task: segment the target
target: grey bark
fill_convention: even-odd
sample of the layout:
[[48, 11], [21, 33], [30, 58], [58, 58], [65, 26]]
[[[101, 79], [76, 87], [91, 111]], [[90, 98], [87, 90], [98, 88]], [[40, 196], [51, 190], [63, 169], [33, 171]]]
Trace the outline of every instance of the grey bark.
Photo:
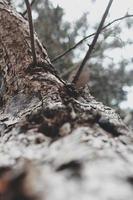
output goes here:
[[[133, 199], [133, 145], [133, 138], [131, 133], [114, 110], [97, 101], [91, 96], [87, 87], [77, 95], [61, 82], [56, 75], [48, 67], [35, 68], [28, 70], [32, 60], [29, 35], [28, 22], [9, 6], [6, 1], [0, 0], [0, 81], [1, 85], [0, 92], [1, 103], [0, 128], [0, 200], [68, 200], [86, 199], [97, 200], [128, 200]], [[46, 50], [41, 45], [36, 35], [36, 48], [38, 61], [46, 63], [46, 67], [50, 62]]]

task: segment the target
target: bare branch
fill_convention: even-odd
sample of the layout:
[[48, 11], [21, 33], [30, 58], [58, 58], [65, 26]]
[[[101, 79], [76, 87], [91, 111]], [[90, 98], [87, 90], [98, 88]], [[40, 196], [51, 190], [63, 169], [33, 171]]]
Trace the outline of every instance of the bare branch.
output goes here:
[[[73, 46], [68, 49], [64, 52], [52, 60], [52, 62], [55, 62], [66, 55], [67, 54], [76, 48], [84, 42], [84, 41], [93, 36], [97, 33], [95, 32], [87, 36], [82, 39], [77, 43]], [[101, 31], [105, 30], [106, 28], [110, 26], [116, 22], [123, 20], [123, 19], [133, 17], [133, 15], [123, 15], [125, 16], [116, 19], [110, 22], [106, 25], [103, 27]]]
[[34, 35], [34, 31], [32, 19], [31, 8], [31, 4], [30, 6], [29, 0], [25, 0], [26, 5], [28, 14], [29, 24], [30, 33], [31, 47], [33, 60], [33, 64], [36, 65], [37, 63], [36, 55], [35, 48]]
[[[30, 4], [31, 8], [32, 6], [35, 2], [37, 0], [32, 0]], [[27, 13], [27, 8], [22, 14], [23, 18]]]
[[106, 9], [104, 13], [98, 28], [93, 40], [90, 46], [89, 45], [89, 49], [86, 54], [76, 74], [72, 82], [72, 83], [76, 84], [76, 82], [77, 82], [82, 71], [86, 63], [89, 59], [96, 43], [100, 33], [101, 33], [102, 28], [107, 16], [113, 2], [113, 0], [110, 0]]

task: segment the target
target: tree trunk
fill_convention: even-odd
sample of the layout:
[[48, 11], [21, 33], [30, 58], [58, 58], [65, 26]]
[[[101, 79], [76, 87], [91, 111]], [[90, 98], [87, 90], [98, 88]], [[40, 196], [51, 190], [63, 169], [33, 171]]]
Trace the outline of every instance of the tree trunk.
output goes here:
[[0, 200], [75, 200], [79, 199], [104, 200], [110, 199], [115, 200], [129, 200], [133, 198], [133, 166], [132, 168], [133, 160], [132, 154], [133, 150], [133, 139], [132, 135], [115, 111], [99, 102], [98, 102], [90, 95], [87, 85], [84, 90], [78, 91], [72, 86], [63, 82], [55, 72], [52, 67], [46, 51], [42, 46], [35, 34], [35, 38], [38, 66], [32, 66], [32, 55], [30, 45], [30, 40], [28, 22], [22, 17], [4, 0], [0, 0], [0, 101], [1, 111], [0, 120]]

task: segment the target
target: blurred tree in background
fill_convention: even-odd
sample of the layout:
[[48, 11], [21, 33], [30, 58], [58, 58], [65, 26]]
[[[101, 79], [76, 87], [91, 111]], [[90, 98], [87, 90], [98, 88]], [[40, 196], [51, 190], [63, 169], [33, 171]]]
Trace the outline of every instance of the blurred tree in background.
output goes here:
[[[133, 86], [133, 81], [132, 77], [133, 73], [133, 70], [127, 70], [127, 65], [131, 64], [132, 60], [127, 60], [123, 57], [117, 64], [111, 55], [111, 52], [115, 49], [119, 49], [123, 47], [128, 44], [132, 44], [132, 40], [128, 40], [125, 44], [120, 37], [122, 30], [118, 24], [107, 28], [102, 32], [97, 44], [92, 55], [91, 59], [87, 65], [88, 70], [83, 72], [82, 80], [88, 72], [89, 79], [89, 83], [91, 94], [95, 96], [98, 100], [109, 106], [111, 106], [119, 110], [120, 110], [120, 103], [124, 100], [126, 100], [127, 94], [125, 90], [124, 91], [125, 86]], [[78, 40], [86, 36], [87, 32], [90, 27], [87, 22], [87, 14], [85, 13], [81, 18], [77, 20], [73, 26], [72, 26], [70, 22], [66, 22], [64, 19], [64, 11], [60, 6], [54, 7], [50, 0], [36, 0], [32, 8], [35, 16], [34, 23], [35, 29], [38, 34], [40, 39], [47, 49], [51, 60], [74, 45], [75, 45]], [[66, 55], [53, 63], [58, 70], [61, 75], [67, 80], [75, 68], [80, 65], [81, 60], [76, 58], [76, 51], [84, 57], [88, 43], [90, 42], [92, 38], [89, 38], [83, 45], [79, 46], [75, 50], [70, 52]], [[126, 25], [129, 29], [133, 26], [133, 18], [125, 19]], [[20, 1], [19, 6], [23, 12], [24, 9], [24, 2]], [[96, 31], [97, 24], [90, 28]], [[107, 54], [110, 50], [110, 56]], [[124, 117], [122, 110], [121, 113]], [[77, 61], [75, 63], [75, 57]]]

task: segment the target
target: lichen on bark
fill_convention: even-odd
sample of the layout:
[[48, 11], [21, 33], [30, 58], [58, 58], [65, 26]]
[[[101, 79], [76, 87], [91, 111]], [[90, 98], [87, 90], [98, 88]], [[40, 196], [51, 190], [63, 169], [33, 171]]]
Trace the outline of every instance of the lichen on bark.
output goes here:
[[[69, 198], [73, 200], [82, 199], [102, 200], [105, 199], [132, 199], [133, 195], [132, 189], [133, 181], [133, 171], [132, 166], [133, 160], [132, 156], [133, 148], [132, 146], [133, 142], [132, 134], [124, 124], [120, 118], [113, 109], [105, 106], [101, 103], [96, 101], [90, 94], [87, 86], [80, 92], [75, 91], [69, 86], [61, 81], [52, 71], [47, 68], [37, 68], [30, 71], [27, 70], [32, 61], [28, 24], [28, 22], [3, 0], [0, 0], [0, 81], [1, 85], [0, 92], [2, 104], [1, 102], [0, 131], [0, 197], [3, 200], [14, 200], [18, 199], [31, 200], [60, 199], [64, 200]], [[49, 64], [50, 62], [46, 51], [41, 45], [36, 35], [35, 40], [37, 56], [38, 61]]]

